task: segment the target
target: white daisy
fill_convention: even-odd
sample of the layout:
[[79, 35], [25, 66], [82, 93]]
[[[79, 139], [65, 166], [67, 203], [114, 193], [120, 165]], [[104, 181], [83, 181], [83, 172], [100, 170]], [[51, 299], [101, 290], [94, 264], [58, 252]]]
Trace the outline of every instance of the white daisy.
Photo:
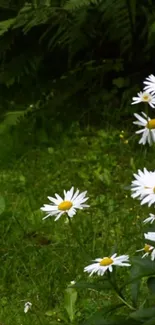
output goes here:
[[116, 253], [110, 257], [98, 258], [94, 260], [96, 262], [84, 268], [84, 272], [87, 272], [91, 274], [88, 276], [92, 276], [95, 272], [96, 273], [99, 275], [103, 275], [108, 269], [111, 273], [113, 269], [112, 267], [113, 265], [122, 266], [130, 266], [130, 264], [129, 263], [125, 263], [129, 261], [129, 256], [127, 255], [123, 255], [116, 257], [117, 255]]
[[139, 92], [138, 95], [137, 93], [138, 97], [134, 97], [132, 98], [133, 102], [130, 104], [134, 105], [132, 104], [137, 104], [141, 102], [145, 102], [148, 103], [153, 109], [155, 106], [154, 107], [155, 103], [155, 96], [154, 96], [148, 92], [141, 92], [143, 91]]
[[139, 198], [137, 199], [141, 200], [141, 205], [145, 204], [147, 203], [149, 207], [154, 203], [155, 203], [155, 170], [154, 172], [150, 172], [145, 168], [144, 167], [144, 171], [138, 170], [138, 174], [134, 174], [135, 179], [131, 184], [131, 191], [134, 192], [130, 195], [134, 198]]
[[142, 113], [142, 116], [136, 113], [134, 115], [137, 119], [137, 121], [132, 122], [137, 125], [142, 127], [143, 128], [135, 132], [137, 134], [141, 134], [142, 132], [142, 136], [139, 142], [139, 144], [143, 144], [144, 146], [148, 141], [149, 145], [152, 145], [155, 141], [155, 119], [150, 119], [144, 112], [140, 112]]
[[151, 216], [147, 218], [142, 222], [145, 224], [150, 222], [152, 224], [155, 220], [155, 215], [150, 213], [149, 215]]
[[142, 249], [135, 251], [137, 252], [144, 251], [145, 252], [142, 257], [143, 258], [144, 258], [150, 255], [151, 257], [152, 262], [155, 258], [155, 248], [153, 246], [146, 244], [145, 245]]
[[155, 77], [152, 73], [151, 75], [149, 75], [143, 83], [147, 86], [144, 87], [144, 90], [149, 92], [150, 93], [154, 94], [155, 92]]
[[24, 313], [27, 313], [30, 308], [32, 307], [32, 303], [30, 302], [26, 302], [24, 306]]
[[86, 207], [89, 207], [89, 205], [84, 204], [88, 199], [88, 197], [85, 197], [87, 192], [88, 191], [83, 192], [79, 194], [79, 192], [78, 188], [74, 194], [74, 187], [72, 187], [69, 191], [65, 191], [64, 189], [64, 198], [60, 197], [58, 194], [54, 194], [56, 198], [50, 197], [47, 198], [53, 203], [49, 204], [44, 204], [44, 206], [40, 208], [42, 209], [40, 210], [47, 212], [47, 215], [42, 219], [45, 219], [49, 217], [50, 216], [56, 216], [55, 221], [59, 219], [60, 218], [62, 214], [67, 213], [70, 218], [74, 216], [76, 213], [76, 209], [82, 209]]
[[144, 233], [145, 240], [146, 239], [147, 239], [151, 241], [155, 241], [155, 232], [147, 232], [149, 233]]

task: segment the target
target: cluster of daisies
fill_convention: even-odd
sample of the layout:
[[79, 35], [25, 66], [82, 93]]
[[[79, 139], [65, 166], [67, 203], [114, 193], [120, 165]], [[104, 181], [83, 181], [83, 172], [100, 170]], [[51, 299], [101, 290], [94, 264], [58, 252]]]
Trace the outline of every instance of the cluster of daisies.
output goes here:
[[[50, 197], [47, 198], [50, 200], [51, 204], [46, 204], [40, 209], [48, 214], [42, 219], [45, 219], [50, 216], [56, 216], [55, 221], [57, 221], [63, 214], [67, 214], [68, 218], [72, 218], [76, 213], [76, 210], [86, 208], [90, 206], [84, 203], [88, 200], [88, 197], [86, 197], [87, 191], [80, 193], [78, 189], [75, 192], [73, 187], [68, 191], [64, 191], [64, 196], [60, 197], [56, 192], [55, 197], [56, 198]], [[84, 268], [84, 272], [86, 272], [90, 273], [90, 276], [95, 273], [99, 275], [103, 275], [108, 269], [111, 273], [112, 272], [112, 268], [114, 265], [123, 266], [130, 266], [129, 262], [129, 256], [127, 255], [123, 255], [119, 256], [118, 257], [116, 253], [110, 257], [108, 257], [98, 258], [93, 261], [96, 262]]]
[[[146, 112], [141, 112], [141, 115], [140, 115], [136, 113], [133, 115], [135, 116], [137, 120], [133, 122], [135, 124], [142, 128], [136, 132], [136, 134], [140, 134], [142, 135], [140, 139], [139, 144], [143, 144], [144, 146], [147, 142], [150, 145], [155, 142], [155, 119], [151, 119]], [[155, 76], [153, 75], [149, 75], [144, 82], [145, 87], [144, 87], [143, 91], [142, 91], [138, 93], [138, 97], [133, 97], [132, 100], [133, 100], [132, 104], [137, 104], [143, 102], [150, 105], [153, 108], [155, 108]]]
[[[147, 203], [149, 207], [155, 203], [155, 172], [148, 171], [145, 167], [142, 172], [140, 169], [137, 174], [133, 174], [135, 179], [132, 181], [131, 188], [132, 194], [131, 196], [140, 200], [142, 205]], [[142, 128], [135, 133], [142, 135], [140, 139], [139, 143], [144, 145], [147, 143], [151, 146], [155, 141], [155, 119], [151, 119], [146, 112], [141, 112], [141, 115], [135, 113], [134, 116], [138, 119], [132, 123], [137, 125]], [[149, 75], [144, 82], [144, 87], [143, 91], [138, 93], [138, 97], [133, 97], [133, 101], [132, 104], [137, 104], [143, 102], [150, 105], [153, 108], [155, 108], [155, 75]], [[137, 251], [144, 251], [143, 257], [150, 255], [152, 261], [155, 260], [155, 247], [148, 244], [145, 244], [144, 248]], [[155, 242], [155, 232], [149, 232], [144, 235], [145, 239]], [[150, 213], [148, 218], [144, 220], [144, 224], [148, 223], [152, 224], [155, 220], [155, 214]]]
[[[134, 179], [131, 184], [131, 192], [132, 192], [131, 196], [140, 200], [141, 201], [141, 205], [148, 204], [148, 208], [149, 207], [155, 203], [155, 172], [149, 171], [145, 168], [143, 170], [138, 170], [138, 174], [134, 174]], [[148, 244], [145, 244], [144, 248], [137, 251], [144, 251], [144, 253], [143, 257], [150, 255], [152, 261], [155, 260], [155, 247], [152, 246]], [[155, 242], [155, 232], [149, 232], [144, 234], [145, 239]], [[155, 220], [155, 215], [151, 213], [150, 213], [148, 218], [147, 218], [142, 222], [145, 224], [150, 223], [152, 224]]]
[[[71, 218], [75, 215], [77, 210], [87, 208], [90, 206], [85, 203], [89, 199], [86, 195], [87, 191], [81, 193], [78, 189], [75, 192], [73, 187], [68, 191], [64, 191], [64, 195], [62, 197], [56, 193], [54, 197], [48, 197], [50, 204], [46, 204], [40, 209], [46, 213], [46, 215], [43, 219], [45, 219], [51, 216], [55, 216], [55, 222], [64, 214], [69, 218]], [[144, 167], [144, 171], [138, 170], [138, 174], [134, 174], [135, 180], [132, 181], [131, 188], [133, 198], [138, 198], [141, 200], [141, 204], [145, 204], [147, 203], [149, 207], [155, 203], [155, 172], [150, 172]], [[130, 266], [129, 259], [129, 255], [122, 255], [118, 257], [116, 253], [109, 257], [97, 258], [93, 261], [94, 263], [85, 267], [83, 272], [88, 272], [90, 276], [95, 273], [99, 275], [103, 275], [107, 271], [112, 272], [114, 266]], [[144, 145], [148, 142], [150, 146], [155, 140], [155, 120], [148, 117], [146, 113], [142, 112], [142, 115], [134, 114], [137, 119], [134, 123], [143, 128], [135, 133], [142, 134], [142, 136], [139, 143]], [[149, 104], [153, 108], [155, 108], [155, 76], [151, 75], [144, 81], [145, 86], [143, 92], [138, 93], [138, 97], [133, 97], [133, 101], [132, 104], [136, 104], [142, 102]], [[150, 256], [152, 261], [155, 260], [155, 247], [146, 243], [142, 249], [137, 250], [137, 252], [141, 251], [145, 252], [142, 257]], [[152, 241], [155, 241], [155, 232], [149, 232], [144, 235], [145, 239]], [[155, 215], [150, 213], [149, 217], [143, 221], [146, 223], [153, 223], [155, 220]]]

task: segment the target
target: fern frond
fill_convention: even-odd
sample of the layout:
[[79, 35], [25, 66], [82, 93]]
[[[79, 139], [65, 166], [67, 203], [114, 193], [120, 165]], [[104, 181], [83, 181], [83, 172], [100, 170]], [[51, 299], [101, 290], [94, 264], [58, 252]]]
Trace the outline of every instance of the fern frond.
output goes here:
[[[0, 22], [0, 36], [1, 36], [5, 33], [11, 28], [14, 28], [19, 27], [24, 25], [25, 21], [26, 20], [26, 23], [30, 17], [27, 13], [31, 11], [32, 7], [33, 6], [29, 4], [25, 4], [19, 12], [15, 18], [8, 19]], [[27, 20], [25, 19], [23, 18], [27, 17]], [[20, 22], [19, 25], [18, 27], [18, 22]], [[21, 26], [20, 24], [21, 22]]]
[[73, 11], [77, 9], [82, 8], [84, 6], [88, 6], [94, 4], [96, 5], [99, 4], [100, 0], [68, 0], [66, 4], [64, 5], [64, 9], [70, 10]]
[[0, 3], [0, 8], [8, 10], [18, 11], [20, 7], [22, 7], [24, 5], [25, 1], [23, 0], [17, 0], [19, 1], [15, 0], [1, 0]]
[[100, 9], [102, 12], [102, 21], [104, 25], [105, 23], [107, 28], [105, 32], [105, 36], [109, 39], [113, 41], [119, 41], [120, 44], [121, 42], [121, 49], [122, 47], [124, 52], [125, 51], [129, 48], [131, 47], [133, 38], [132, 31], [129, 8], [128, 8], [126, 0], [106, 0], [101, 2]]
[[30, 4], [25, 4], [18, 13], [16, 17], [0, 22], [0, 34], [1, 36], [5, 33], [11, 28], [14, 29], [18, 28], [22, 28], [23, 32], [26, 33], [31, 29], [36, 26], [47, 23], [48, 21], [56, 11], [57, 8], [50, 7], [46, 5], [35, 8]]
[[13, 25], [15, 21], [15, 18], [13, 18], [0, 22], [0, 36], [1, 36], [9, 30]]
[[8, 88], [16, 82], [19, 83], [22, 77], [24, 77], [27, 75], [33, 75], [35, 74], [39, 64], [40, 64], [41, 57], [35, 55], [33, 56], [29, 53], [25, 53], [13, 58], [10, 62], [2, 65], [0, 71], [0, 84], [5, 84]]
[[13, 29], [20, 28], [22, 29], [25, 34], [30, 31], [33, 27], [38, 26], [42, 24], [47, 24], [50, 19], [54, 16], [58, 8], [51, 7], [47, 6], [41, 6], [37, 8], [35, 8], [31, 5], [30, 4], [26, 4], [19, 12], [15, 19], [14, 23], [12, 27]]
[[0, 135], [1, 135], [10, 129], [10, 127], [17, 125], [17, 124], [20, 120], [22, 118], [27, 115], [27, 113], [31, 110], [28, 108], [27, 110], [17, 111], [11, 111], [5, 114], [3, 121], [3, 122], [0, 123]]

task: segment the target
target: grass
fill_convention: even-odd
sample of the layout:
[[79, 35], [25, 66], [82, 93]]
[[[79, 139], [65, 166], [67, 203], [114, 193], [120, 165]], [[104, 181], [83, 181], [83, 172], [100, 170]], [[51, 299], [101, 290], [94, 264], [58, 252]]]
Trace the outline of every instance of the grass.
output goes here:
[[[1, 216], [0, 235], [1, 239], [0, 256], [0, 297], [1, 303], [0, 322], [5, 325], [29, 325], [42, 324], [46, 325], [69, 324], [70, 322], [64, 306], [64, 293], [71, 280], [87, 282], [89, 277], [83, 273], [84, 266], [88, 265], [92, 259], [110, 254], [115, 250], [120, 254], [135, 254], [135, 250], [142, 247], [144, 227], [141, 221], [148, 216], [148, 208], [140, 206], [138, 201], [131, 199], [130, 192], [128, 188], [133, 178], [133, 173], [139, 168], [146, 167], [150, 170], [154, 169], [154, 154], [152, 149], [137, 145], [137, 139], [131, 137], [127, 130], [123, 136], [130, 141], [124, 144], [124, 138], [120, 138], [121, 131], [110, 128], [106, 130], [75, 130], [71, 137], [65, 135], [63, 141], [48, 148], [32, 149], [26, 152], [20, 159], [16, 159], [12, 164], [1, 167], [0, 176], [0, 192], [5, 201], [5, 209]], [[52, 217], [44, 221], [42, 219], [44, 215], [39, 209], [43, 204], [48, 202], [47, 196], [53, 196], [56, 192], [61, 195], [64, 189], [70, 189], [71, 186], [88, 191], [90, 208], [78, 212], [72, 221], [72, 229], [64, 216], [56, 223]], [[83, 320], [87, 319], [99, 309], [104, 310], [114, 298], [107, 292], [101, 295], [93, 290], [80, 289], [78, 294], [75, 323], [82, 324]], [[24, 305], [28, 300], [33, 304], [32, 308], [26, 315], [23, 311]], [[95, 282], [100, 280], [95, 278], [88, 281]], [[119, 271], [121, 280], [123, 271]], [[154, 212], [151, 208], [149, 212]]]

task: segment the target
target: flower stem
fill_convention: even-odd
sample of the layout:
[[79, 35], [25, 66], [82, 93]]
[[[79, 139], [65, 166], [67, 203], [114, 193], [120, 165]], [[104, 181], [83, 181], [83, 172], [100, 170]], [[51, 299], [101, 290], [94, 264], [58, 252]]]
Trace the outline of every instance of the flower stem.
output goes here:
[[115, 291], [115, 292], [117, 296], [129, 309], [134, 310], [136, 309], [131, 305], [123, 298]]
[[117, 287], [116, 282], [114, 283], [111, 278], [111, 275], [108, 271], [108, 278], [111, 285], [117, 296], [123, 303], [125, 305], [131, 310], [135, 310], [135, 308], [126, 301], [123, 296], [119, 288]]
[[80, 250], [81, 248], [87, 257], [88, 259], [88, 254], [83, 244], [82, 242], [81, 244], [81, 242], [77, 236], [77, 234], [74, 228], [70, 217], [68, 215], [68, 219], [69, 223], [72, 233], [73, 236], [80, 248]]
[[148, 118], [148, 103], [145, 103], [145, 112], [147, 116], [147, 120]]

